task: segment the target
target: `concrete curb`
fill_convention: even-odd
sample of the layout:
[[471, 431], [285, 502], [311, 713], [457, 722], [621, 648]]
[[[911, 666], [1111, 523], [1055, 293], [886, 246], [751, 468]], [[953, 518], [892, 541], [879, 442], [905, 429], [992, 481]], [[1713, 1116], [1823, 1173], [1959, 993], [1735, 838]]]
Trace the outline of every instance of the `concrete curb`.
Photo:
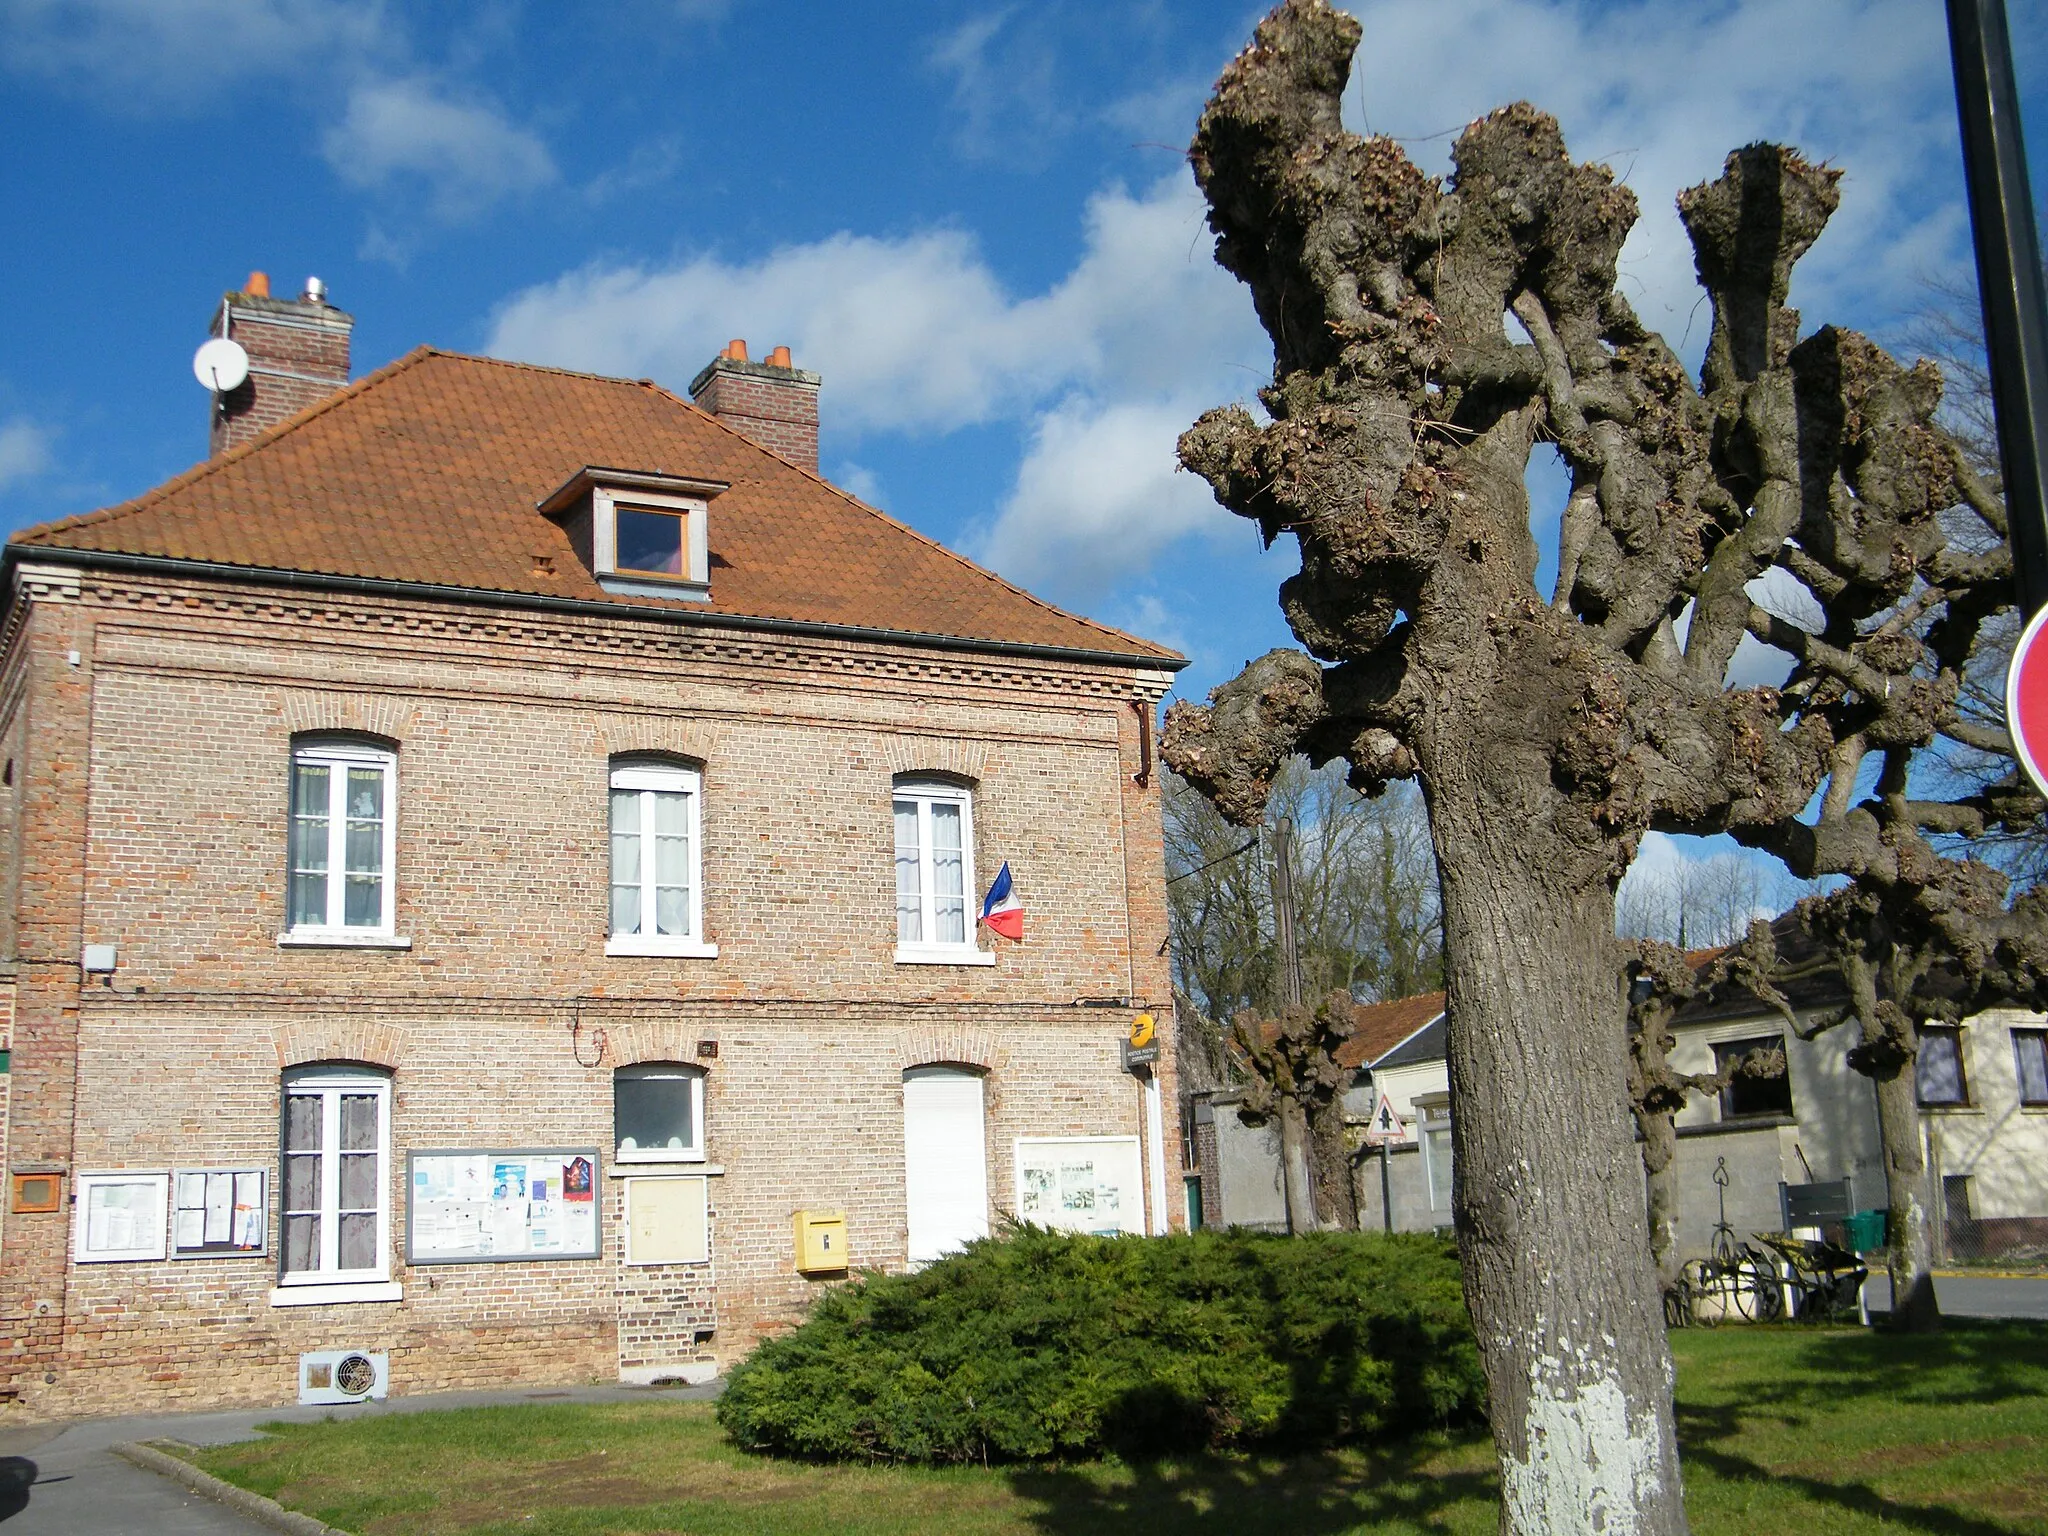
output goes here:
[[135, 1442], [115, 1442], [108, 1450], [141, 1469], [172, 1479], [201, 1494], [291, 1536], [351, 1536], [310, 1516], [287, 1510], [273, 1500], [228, 1483], [176, 1457]]

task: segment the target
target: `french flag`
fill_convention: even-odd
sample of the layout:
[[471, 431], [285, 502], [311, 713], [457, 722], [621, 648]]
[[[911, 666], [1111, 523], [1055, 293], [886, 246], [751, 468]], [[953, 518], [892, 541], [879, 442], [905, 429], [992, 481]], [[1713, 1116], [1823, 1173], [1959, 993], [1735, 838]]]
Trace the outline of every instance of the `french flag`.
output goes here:
[[1014, 891], [1009, 865], [1005, 861], [985, 897], [980, 923], [1002, 937], [1021, 942], [1023, 929], [1023, 913], [1021, 901]]

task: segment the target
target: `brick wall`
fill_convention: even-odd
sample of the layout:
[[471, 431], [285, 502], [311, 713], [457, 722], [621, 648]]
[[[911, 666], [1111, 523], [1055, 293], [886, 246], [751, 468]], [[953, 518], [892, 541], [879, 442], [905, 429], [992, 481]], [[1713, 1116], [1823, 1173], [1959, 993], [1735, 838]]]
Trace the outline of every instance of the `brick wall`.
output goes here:
[[229, 293], [216, 313], [211, 332], [239, 342], [250, 358], [250, 376], [235, 389], [215, 397], [209, 431], [209, 454], [216, 457], [257, 437], [262, 432], [333, 393], [349, 381], [352, 316], [323, 303]]
[[699, 406], [785, 460], [816, 474], [819, 464], [819, 376], [795, 368], [721, 357], [701, 371], [691, 386], [692, 397]]
[[[794, 1273], [790, 1217], [799, 1208], [845, 1209], [854, 1266], [900, 1266], [904, 1250], [901, 1072], [929, 1060], [985, 1069], [991, 1203], [1013, 1204], [1012, 1141], [1021, 1134], [1144, 1134], [1141, 1085], [1118, 1067], [1117, 1041], [1137, 1009], [1168, 1007], [1157, 781], [1140, 784], [1140, 721], [1165, 679], [1129, 671], [741, 635], [637, 621], [524, 616], [86, 575], [74, 589], [52, 578], [23, 609], [7, 661], [28, 680], [0, 741], [24, 719], [19, 1012], [12, 1160], [49, 1155], [76, 1169], [243, 1165], [270, 1169], [274, 1247], [280, 1068], [299, 1060], [368, 1059], [392, 1071], [394, 1303], [273, 1308], [274, 1256], [66, 1266], [69, 1216], [0, 1216], [0, 1314], [13, 1326], [0, 1380], [35, 1415], [290, 1399], [299, 1351], [348, 1346], [390, 1350], [397, 1393], [509, 1379], [575, 1381], [733, 1362], [761, 1336], [791, 1324], [826, 1283]], [[706, 1088], [713, 1264], [636, 1269], [623, 1264], [622, 1179], [604, 1178], [605, 1258], [410, 1267], [403, 1262], [407, 1150], [599, 1146], [611, 1173], [611, 1069], [620, 1062], [693, 1058], [697, 1040], [718, 1041]], [[365, 731], [397, 744], [397, 950], [281, 949], [286, 762], [297, 731]], [[604, 956], [606, 775], [611, 754], [653, 749], [702, 764], [704, 914], [714, 960]], [[984, 968], [894, 963], [891, 777], [922, 768], [973, 778], [977, 885], [1009, 859], [1026, 907], [1027, 940]], [[80, 988], [75, 958], [85, 941], [119, 946], [113, 983]], [[1176, 1137], [1168, 1124], [1166, 1217], [1178, 1224]]]

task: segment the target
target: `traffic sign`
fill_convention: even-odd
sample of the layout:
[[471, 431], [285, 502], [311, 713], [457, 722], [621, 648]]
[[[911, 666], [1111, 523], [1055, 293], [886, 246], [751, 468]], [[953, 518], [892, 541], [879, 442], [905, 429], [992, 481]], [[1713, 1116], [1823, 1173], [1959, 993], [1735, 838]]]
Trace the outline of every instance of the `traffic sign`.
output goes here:
[[2048, 607], [2041, 608], [2028, 623], [2015, 647], [2006, 682], [2007, 717], [2018, 760], [2038, 789], [2048, 797], [2048, 734], [2048, 621]]
[[1405, 1143], [1408, 1139], [1407, 1124], [1394, 1109], [1387, 1094], [1382, 1090], [1364, 1138], [1368, 1146], [1383, 1146]]

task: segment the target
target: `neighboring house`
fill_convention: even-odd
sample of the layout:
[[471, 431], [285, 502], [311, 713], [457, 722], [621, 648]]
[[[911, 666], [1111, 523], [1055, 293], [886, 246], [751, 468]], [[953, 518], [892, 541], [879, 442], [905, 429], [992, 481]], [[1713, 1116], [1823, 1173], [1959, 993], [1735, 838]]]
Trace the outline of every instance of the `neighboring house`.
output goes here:
[[[387, 1378], [392, 1391], [599, 1379], [700, 1378], [736, 1360], [851, 1268], [902, 1269], [985, 1232], [1004, 1210], [1090, 1230], [1162, 1231], [1182, 1218], [1167, 1192], [1160, 1097], [1173, 1094], [1173, 1054], [1126, 1072], [1118, 1049], [1138, 1012], [1170, 1008], [1153, 717], [1180, 656], [1044, 604], [835, 488], [816, 475], [818, 377], [735, 346], [698, 376], [694, 404], [653, 385], [422, 349], [348, 385], [349, 318], [317, 292], [278, 301], [253, 282], [214, 321], [251, 359], [249, 381], [216, 398], [212, 459], [129, 503], [22, 532], [8, 544], [0, 700], [0, 1008], [7, 1010], [6, 1209], [0, 1216], [0, 1397], [40, 1416], [287, 1399]], [[1007, 862], [1026, 913], [1020, 944], [978, 929], [981, 895]], [[362, 1351], [372, 1365], [335, 1372], [332, 1350]]]
[[[1856, 1025], [1847, 1022], [1807, 1041], [1750, 998], [1683, 1010], [1674, 1022], [1673, 1067], [1702, 1075], [1761, 1045], [1783, 1044], [1789, 1069], [1781, 1079], [1740, 1079], [1719, 1096], [1695, 1097], [1677, 1117], [1681, 1252], [1708, 1252], [1723, 1211], [1723, 1171], [1726, 1219], [1738, 1243], [1754, 1231], [1781, 1231], [1788, 1225], [1787, 1197], [1804, 1186], [1849, 1180], [1852, 1209], [1875, 1209], [1888, 1203], [1872, 1085], [1846, 1064]], [[1916, 1069], [1929, 1180], [1952, 1258], [2048, 1253], [2048, 1025], [2040, 1015], [2000, 1010], [1977, 1016], [1961, 1027], [1925, 1030]], [[1353, 1038], [1338, 1058], [1359, 1071], [1346, 1096], [1346, 1120], [1360, 1149], [1357, 1171], [1362, 1227], [1421, 1230], [1450, 1227], [1452, 1161], [1443, 993], [1357, 1008]], [[1270, 1129], [1242, 1126], [1227, 1090], [1194, 1108], [1197, 1131], [1210, 1115], [1203, 1186], [1205, 1220], [1284, 1229], [1277, 1140]], [[1804, 1025], [1841, 1002], [1838, 984], [1825, 977], [1801, 984], [1788, 1000]], [[1362, 1147], [1364, 1131], [1382, 1092], [1404, 1124], [1406, 1137], [1383, 1152]]]

